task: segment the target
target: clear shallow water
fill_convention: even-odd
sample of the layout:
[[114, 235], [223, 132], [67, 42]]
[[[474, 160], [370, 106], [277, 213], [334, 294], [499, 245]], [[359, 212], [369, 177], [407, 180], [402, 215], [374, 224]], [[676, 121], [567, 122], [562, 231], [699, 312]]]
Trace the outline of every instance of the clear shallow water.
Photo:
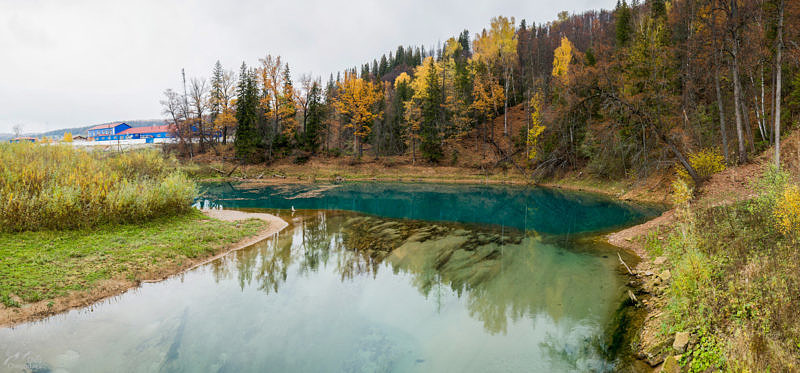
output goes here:
[[[358, 372], [600, 371], [613, 369], [613, 364], [602, 352], [607, 340], [605, 330], [619, 302], [623, 284], [618, 272], [616, 250], [561, 235], [549, 235], [499, 224], [461, 224], [390, 218], [338, 211], [300, 211], [293, 216], [281, 210], [277, 213], [293, 224], [275, 237], [167, 281], [147, 285], [103, 303], [11, 329], [0, 329], [0, 370], [104, 371], [231, 372], [248, 371], [307, 372]], [[229, 206], [232, 201], [264, 207], [274, 206], [243, 197], [237, 192], [214, 192], [206, 203]], [[471, 206], [457, 204], [449, 209], [465, 209]]]

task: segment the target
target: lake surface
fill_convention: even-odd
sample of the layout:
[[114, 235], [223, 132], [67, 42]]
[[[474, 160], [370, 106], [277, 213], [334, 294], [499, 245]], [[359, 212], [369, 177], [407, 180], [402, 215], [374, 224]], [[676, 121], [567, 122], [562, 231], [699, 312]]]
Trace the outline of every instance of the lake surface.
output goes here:
[[0, 371], [106, 372], [110, 371], [173, 372], [491, 372], [610, 371], [615, 364], [608, 352], [608, 328], [625, 288], [615, 249], [590, 238], [593, 234], [642, 221], [658, 212], [588, 194], [516, 187], [377, 183], [280, 186], [213, 184], [204, 186], [205, 196], [197, 205], [273, 212], [290, 222], [290, 226], [270, 239], [163, 282], [144, 286], [94, 306], [0, 331]]

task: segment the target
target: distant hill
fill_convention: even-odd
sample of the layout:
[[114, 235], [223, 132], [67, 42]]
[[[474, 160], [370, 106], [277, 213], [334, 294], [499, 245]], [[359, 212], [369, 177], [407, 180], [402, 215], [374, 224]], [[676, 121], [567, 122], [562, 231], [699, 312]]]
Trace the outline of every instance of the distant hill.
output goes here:
[[[81, 127], [66, 128], [38, 133], [24, 133], [23, 136], [28, 136], [41, 138], [46, 136], [50, 138], [62, 138], [66, 132], [70, 132], [73, 136], [80, 135], [87, 136], [89, 127], [91, 128], [97, 125], [121, 122], [126, 123], [132, 127], [139, 127], [163, 125], [164, 121], [161, 119], [151, 119], [147, 120], [117, 121], [93, 124], [87, 126]], [[0, 133], [0, 141], [6, 141], [14, 137], [14, 134], [6, 133]]]

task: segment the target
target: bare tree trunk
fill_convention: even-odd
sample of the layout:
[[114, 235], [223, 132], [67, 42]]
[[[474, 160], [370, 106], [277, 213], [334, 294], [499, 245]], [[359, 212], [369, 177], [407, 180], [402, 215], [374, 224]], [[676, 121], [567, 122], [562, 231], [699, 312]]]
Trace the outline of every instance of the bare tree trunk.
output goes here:
[[[504, 108], [504, 135], [508, 137], [508, 126], [507, 128], [508, 122], [508, 95], [509, 85], [508, 72], [506, 71], [505, 87]], [[494, 136], [492, 136], [492, 139], [494, 139]]]
[[527, 90], [525, 96], [525, 101], [524, 105], [525, 109], [525, 118], [526, 128], [525, 137], [523, 140], [525, 143], [526, 158], [526, 162], [530, 162], [530, 152], [529, 146], [527, 142], [527, 136], [530, 131], [531, 119], [532, 121], [530, 110], [530, 90]]
[[736, 125], [738, 144], [738, 161], [741, 165], [747, 162], [747, 155], [743, 122], [741, 104], [741, 94], [739, 78], [739, 64], [738, 37], [734, 37], [732, 51], [733, 57], [733, 68], [734, 100]]
[[[190, 121], [189, 109], [187, 88], [186, 87], [185, 71], [182, 67], [181, 71], [183, 86], [184, 96], [183, 94], [184, 104], [184, 117], [186, 121]], [[189, 137], [188, 145], [190, 157], [190, 160], [193, 159], [193, 143], [192, 138], [191, 127], [189, 133], [188, 139]]]
[[[754, 137], [752, 131], [749, 115], [749, 110], [747, 104], [747, 100], [743, 99], [741, 101], [741, 105], [743, 121], [744, 126], [746, 131], [747, 139], [749, 141], [751, 150], [755, 154]], [[740, 92], [743, 92], [743, 90], [740, 86]]]
[[357, 135], [354, 130], [353, 146], [354, 156], [359, 157], [360, 157], [358, 139], [358, 135]]
[[764, 85], [765, 87], [764, 80], [764, 68], [763, 63], [760, 68], [760, 73], [761, 77], [760, 80], [761, 102], [760, 102], [762, 118], [762, 124], [764, 128], [766, 134], [765, 141], [769, 142], [769, 130], [767, 124], [767, 115], [765, 109], [765, 92]]
[[725, 120], [724, 107], [721, 92], [720, 86], [719, 69], [719, 60], [718, 57], [715, 66], [715, 71], [714, 80], [719, 114], [720, 132], [722, 143], [723, 153], [727, 164], [730, 162], [727, 133], [726, 125]]
[[415, 164], [416, 162], [416, 139], [412, 137], [412, 164]]
[[774, 116], [775, 120], [774, 124], [775, 128], [775, 163], [778, 168], [780, 168], [780, 132], [781, 108], [781, 102], [782, 68], [781, 63], [783, 44], [783, 30], [784, 0], [781, 0], [780, 2], [776, 52], [776, 73], [775, 114]]
[[[760, 135], [762, 140], [766, 141], [767, 139], [766, 132], [764, 128], [765, 122], [764, 117], [759, 108], [761, 103], [759, 102], [759, 98], [757, 94], [754, 94], [754, 111], [756, 115], [756, 119]], [[751, 85], [753, 89], [755, 93], [757, 90], [752, 73], [749, 74]]]

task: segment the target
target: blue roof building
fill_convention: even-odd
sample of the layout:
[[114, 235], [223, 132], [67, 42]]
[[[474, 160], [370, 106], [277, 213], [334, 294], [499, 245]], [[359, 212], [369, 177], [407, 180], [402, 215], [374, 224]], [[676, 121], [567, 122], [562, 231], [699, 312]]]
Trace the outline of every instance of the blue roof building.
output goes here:
[[117, 135], [126, 130], [132, 128], [128, 124], [121, 122], [114, 123], [99, 125], [93, 127], [88, 130], [88, 137], [98, 141], [109, 140], [113, 139], [110, 137]]

